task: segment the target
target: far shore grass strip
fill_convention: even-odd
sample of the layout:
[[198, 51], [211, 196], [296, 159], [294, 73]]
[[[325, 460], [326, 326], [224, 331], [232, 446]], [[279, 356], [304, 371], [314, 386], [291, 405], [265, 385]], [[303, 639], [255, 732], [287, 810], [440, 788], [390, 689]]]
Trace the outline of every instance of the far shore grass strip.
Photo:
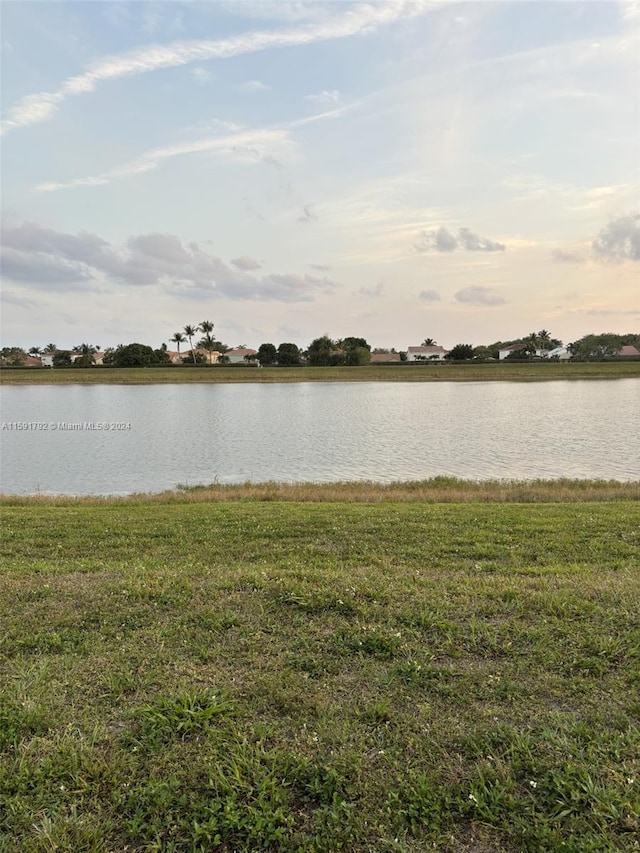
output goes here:
[[640, 833], [640, 484], [571, 481], [530, 484], [471, 484], [446, 480], [384, 486], [369, 484], [226, 486], [125, 499], [2, 498], [0, 553], [0, 849], [3, 853], [86, 852], [176, 853], [424, 853], [633, 853]]
[[540, 381], [576, 379], [615, 379], [640, 377], [640, 361], [604, 362], [560, 362], [473, 364], [425, 364], [371, 365], [356, 367], [312, 367], [278, 368], [203, 366], [195, 367], [185, 366], [112, 369], [105, 367], [43, 369], [37, 368], [6, 368], [0, 370], [0, 384], [85, 384], [239, 383], [324, 382], [423, 382], [456, 381]]
[[640, 500], [640, 479], [635, 481], [566, 479], [544, 480], [466, 480], [453, 477], [438, 476], [424, 480], [383, 483], [371, 481], [349, 481], [322, 483], [312, 482], [248, 482], [237, 484], [177, 485], [176, 489], [154, 493], [135, 493], [125, 496], [96, 496], [0, 495], [0, 505], [39, 505], [138, 503], [200, 503], [214, 501], [340, 502], [375, 503], [395, 502], [456, 503], [482, 502], [499, 503], [531, 503]]

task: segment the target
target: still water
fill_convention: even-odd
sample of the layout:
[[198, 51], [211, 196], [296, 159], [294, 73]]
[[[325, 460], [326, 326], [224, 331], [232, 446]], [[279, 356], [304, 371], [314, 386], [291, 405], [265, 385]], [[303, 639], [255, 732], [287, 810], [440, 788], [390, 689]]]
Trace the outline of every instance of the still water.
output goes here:
[[[0, 492], [19, 494], [124, 494], [136, 491], [158, 491], [181, 484], [231, 483], [259, 481], [407, 480], [449, 475], [472, 479], [593, 478], [640, 479], [640, 378], [609, 381], [557, 381], [538, 383], [329, 383], [108, 386], [3, 386], [2, 409]], [[111, 429], [64, 429], [58, 424], [129, 424]], [[23, 429], [8, 428], [17, 422], [48, 426]]]

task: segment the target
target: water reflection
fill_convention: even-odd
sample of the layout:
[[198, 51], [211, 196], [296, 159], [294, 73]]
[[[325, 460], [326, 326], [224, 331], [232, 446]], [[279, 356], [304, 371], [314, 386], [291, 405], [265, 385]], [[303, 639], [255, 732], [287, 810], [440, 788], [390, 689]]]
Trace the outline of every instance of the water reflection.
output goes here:
[[156, 491], [183, 483], [278, 481], [366, 479], [384, 482], [424, 478], [443, 474], [475, 479], [579, 477], [630, 480], [640, 478], [640, 439], [637, 425], [640, 412], [640, 379], [611, 381], [559, 381], [539, 383], [335, 383], [109, 386], [10, 386], [2, 388], [4, 422], [69, 423], [130, 423], [130, 430], [2, 430], [1, 490], [8, 493], [126, 494], [135, 491]]

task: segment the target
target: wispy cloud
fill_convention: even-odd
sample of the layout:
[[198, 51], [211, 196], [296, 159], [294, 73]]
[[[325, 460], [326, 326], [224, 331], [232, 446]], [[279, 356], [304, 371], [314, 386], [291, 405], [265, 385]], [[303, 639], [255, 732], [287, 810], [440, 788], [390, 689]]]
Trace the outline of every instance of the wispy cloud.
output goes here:
[[459, 248], [471, 252], [501, 252], [507, 250], [505, 245], [474, 233], [468, 228], [464, 227], [460, 228], [456, 236], [444, 227], [440, 227], [438, 230], [422, 231], [419, 242], [413, 247], [419, 252], [437, 251], [449, 253]]
[[563, 249], [555, 249], [552, 253], [552, 260], [558, 263], [575, 264], [580, 264], [585, 263], [587, 259], [579, 252]]
[[455, 300], [462, 303], [480, 306], [495, 306], [504, 304], [508, 301], [497, 292], [495, 288], [480, 285], [476, 286], [471, 286], [460, 290], [454, 294]]
[[310, 204], [307, 204], [303, 206], [301, 214], [298, 216], [297, 221], [300, 224], [308, 224], [317, 220], [317, 216]]
[[248, 80], [239, 87], [241, 91], [249, 93], [261, 92], [262, 91], [267, 91], [272, 88], [260, 80]]
[[332, 15], [318, 24], [281, 30], [255, 31], [220, 40], [190, 40], [140, 48], [126, 53], [107, 56], [92, 63], [83, 73], [67, 78], [56, 91], [30, 94], [9, 109], [8, 116], [2, 125], [2, 133], [50, 119], [68, 97], [93, 92], [100, 83], [207, 60], [223, 59], [280, 47], [297, 46], [367, 34], [378, 28], [402, 19], [422, 15], [434, 5], [432, 0], [389, 0], [372, 4], [355, 4], [341, 15]]
[[384, 285], [382, 281], [380, 281], [374, 286], [364, 287], [358, 288], [357, 294], [369, 298], [377, 298], [382, 296], [384, 292]]
[[340, 99], [340, 90], [323, 90], [319, 92], [306, 95], [304, 99], [309, 102], [316, 105], [334, 105], [339, 103]]
[[[86, 176], [61, 182], [53, 181], [43, 182], [32, 188], [38, 192], [50, 192], [77, 187], [103, 186], [117, 180], [156, 169], [164, 162], [173, 158], [200, 153], [232, 154], [235, 159], [242, 158], [249, 162], [259, 162], [279, 168], [283, 165], [275, 154], [291, 153], [294, 148], [292, 133], [295, 129], [327, 120], [337, 119], [360, 105], [356, 103], [308, 116], [270, 127], [247, 129], [233, 122], [211, 119], [201, 125], [188, 128], [189, 132], [202, 129], [220, 129], [218, 133], [209, 137], [159, 147], [145, 152], [134, 160], [93, 176]], [[304, 211], [300, 221], [312, 221], [316, 215]], [[222, 135], [224, 130], [232, 131], [227, 135]]]
[[149, 150], [131, 162], [92, 176], [77, 178], [64, 182], [47, 182], [36, 185], [34, 189], [39, 192], [50, 192], [77, 187], [106, 185], [116, 180], [157, 169], [163, 162], [176, 157], [202, 153], [216, 153], [243, 157], [249, 161], [260, 161], [274, 163], [274, 152], [291, 146], [290, 135], [286, 129], [266, 128], [210, 137]]
[[212, 76], [209, 70], [202, 66], [197, 66], [189, 70], [190, 74], [197, 83], [202, 84], [208, 83], [211, 79]]
[[424, 290], [419, 293], [418, 298], [423, 301], [429, 302], [433, 302], [440, 301], [441, 298], [439, 293], [432, 289], [427, 289], [429, 290]]
[[636, 316], [640, 315], [640, 308], [636, 309], [572, 309], [571, 313], [582, 313], [591, 316], [613, 316], [617, 315], [630, 316]]
[[3, 289], [3, 291], [0, 295], [1, 301], [6, 304], [14, 305], [28, 310], [34, 307], [36, 303], [31, 300], [17, 296], [14, 294]]

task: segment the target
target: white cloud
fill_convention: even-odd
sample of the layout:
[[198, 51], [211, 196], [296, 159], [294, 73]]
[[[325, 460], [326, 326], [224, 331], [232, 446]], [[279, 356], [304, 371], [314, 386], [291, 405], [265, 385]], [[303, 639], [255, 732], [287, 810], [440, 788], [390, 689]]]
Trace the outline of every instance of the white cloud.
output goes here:
[[241, 91], [250, 93], [263, 91], [267, 91], [272, 88], [260, 80], [250, 80], [243, 83], [240, 87]]
[[127, 53], [108, 56], [93, 62], [83, 73], [67, 78], [57, 91], [29, 94], [11, 108], [2, 126], [3, 133], [49, 119], [67, 97], [93, 92], [99, 83], [152, 72], [160, 69], [183, 66], [197, 61], [228, 58], [278, 47], [297, 46], [367, 34], [380, 27], [402, 19], [422, 15], [432, 7], [432, 0], [392, 0], [373, 4], [349, 5], [343, 14], [330, 16], [316, 25], [272, 31], [256, 31], [218, 40], [188, 40], [140, 48]]

